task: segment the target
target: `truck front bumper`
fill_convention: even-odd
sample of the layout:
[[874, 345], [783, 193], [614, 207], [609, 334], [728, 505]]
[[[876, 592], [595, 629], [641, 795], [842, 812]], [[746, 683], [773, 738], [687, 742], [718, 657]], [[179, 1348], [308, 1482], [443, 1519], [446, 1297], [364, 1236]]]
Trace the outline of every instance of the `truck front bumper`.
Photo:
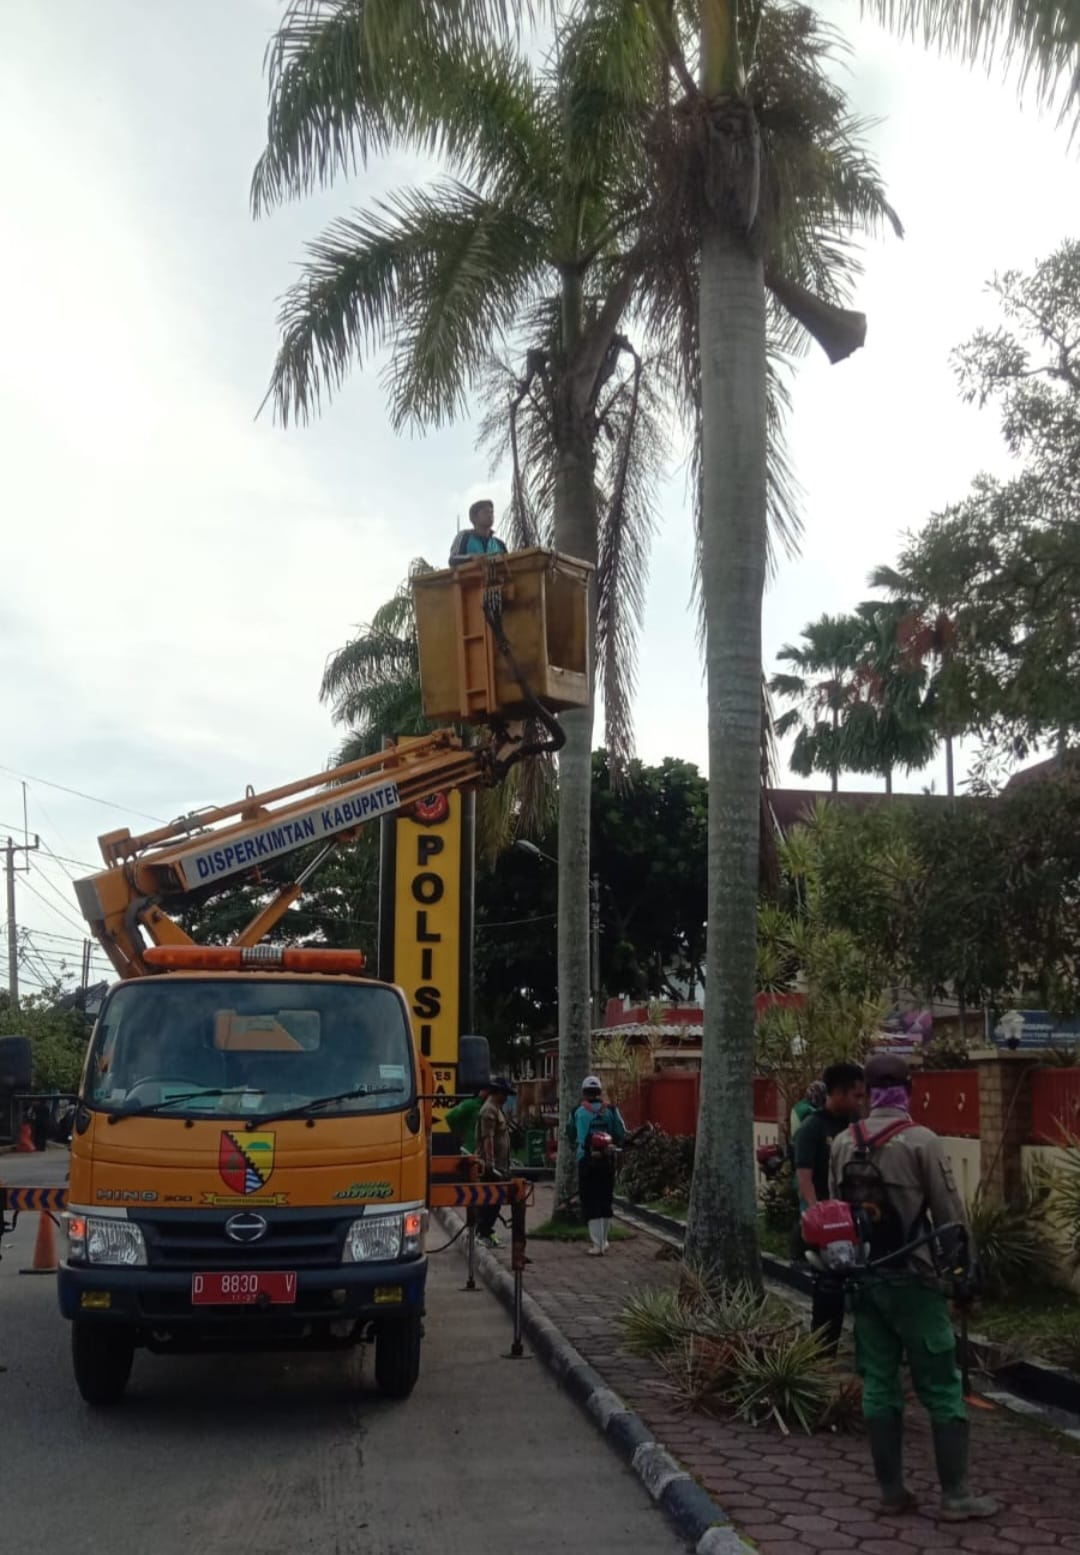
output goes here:
[[66, 1319], [136, 1328], [142, 1341], [156, 1348], [235, 1346], [290, 1343], [336, 1348], [357, 1342], [372, 1323], [391, 1321], [423, 1311], [427, 1266], [426, 1257], [297, 1271], [297, 1300], [290, 1305], [197, 1306], [192, 1303], [192, 1273], [146, 1269], [62, 1264], [57, 1278], [60, 1311]]

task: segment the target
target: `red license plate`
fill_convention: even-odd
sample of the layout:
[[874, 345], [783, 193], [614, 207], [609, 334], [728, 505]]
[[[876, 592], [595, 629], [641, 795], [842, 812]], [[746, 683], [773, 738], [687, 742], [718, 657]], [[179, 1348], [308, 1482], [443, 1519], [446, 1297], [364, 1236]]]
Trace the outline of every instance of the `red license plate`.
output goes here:
[[218, 1272], [194, 1274], [192, 1278], [191, 1302], [196, 1305], [286, 1304], [295, 1304], [297, 1291], [297, 1275], [292, 1272]]

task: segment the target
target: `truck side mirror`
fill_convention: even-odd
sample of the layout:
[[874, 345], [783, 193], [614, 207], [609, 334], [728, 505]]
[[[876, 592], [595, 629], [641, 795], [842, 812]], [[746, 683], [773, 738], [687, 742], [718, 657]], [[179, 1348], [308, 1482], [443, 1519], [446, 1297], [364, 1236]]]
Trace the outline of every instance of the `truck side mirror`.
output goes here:
[[30, 1039], [20, 1036], [0, 1036], [0, 1091], [29, 1091], [32, 1083], [32, 1051]]
[[487, 1038], [478, 1034], [460, 1035], [456, 1086], [459, 1094], [467, 1094], [488, 1087], [491, 1077], [489, 1044]]

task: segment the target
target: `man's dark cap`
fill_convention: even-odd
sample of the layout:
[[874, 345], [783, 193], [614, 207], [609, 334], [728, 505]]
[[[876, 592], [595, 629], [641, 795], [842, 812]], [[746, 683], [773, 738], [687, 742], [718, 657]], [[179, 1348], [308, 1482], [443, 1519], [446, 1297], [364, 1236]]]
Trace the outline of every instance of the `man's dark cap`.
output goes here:
[[898, 1054], [876, 1054], [866, 1062], [864, 1074], [867, 1087], [874, 1089], [882, 1089], [910, 1084], [910, 1071], [906, 1060]]

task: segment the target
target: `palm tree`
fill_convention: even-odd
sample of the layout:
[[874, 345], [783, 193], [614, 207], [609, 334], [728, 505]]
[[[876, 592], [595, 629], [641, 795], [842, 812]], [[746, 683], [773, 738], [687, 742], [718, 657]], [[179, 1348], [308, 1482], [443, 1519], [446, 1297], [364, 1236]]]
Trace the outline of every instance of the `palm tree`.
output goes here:
[[850, 770], [882, 774], [887, 793], [892, 793], [893, 774], [898, 768], [906, 773], [923, 770], [938, 748], [940, 734], [927, 701], [928, 668], [904, 648], [902, 633], [905, 611], [895, 604], [872, 601], [858, 605], [854, 617], [862, 625], [863, 637], [856, 668], [856, 698], [848, 709], [844, 731], [844, 763]]
[[[595, 35], [571, 23], [562, 31], [557, 66], [536, 68], [509, 44], [450, 24], [440, 31], [438, 14], [458, 7], [429, 4], [418, 41], [403, 28], [371, 35], [361, 0], [291, 7], [270, 57], [271, 107], [267, 149], [256, 171], [253, 192], [256, 211], [285, 193], [301, 193], [369, 151], [394, 141], [441, 150], [450, 175], [429, 188], [400, 191], [378, 206], [335, 223], [317, 244], [281, 312], [282, 339], [270, 391], [281, 420], [308, 416], [370, 346], [393, 344], [388, 380], [393, 423], [438, 424], [461, 411], [495, 344], [508, 338], [527, 347], [527, 372], [516, 395], [547, 421], [552, 456], [538, 478], [549, 504], [555, 548], [600, 566], [590, 606], [590, 649], [599, 647], [611, 747], [626, 754], [635, 616], [648, 552], [651, 490], [639, 453], [648, 419], [640, 397], [641, 363], [619, 329], [634, 279], [626, 262], [641, 204], [643, 123], [640, 101], [605, 87]], [[592, 705], [563, 715], [566, 742], [559, 758], [559, 959], [560, 1091], [574, 1097], [590, 1058], [588, 854], [593, 712]], [[572, 1153], [561, 1145], [557, 1189], [567, 1198], [575, 1172]], [[532, 539], [526, 506], [517, 501], [513, 511], [518, 540]]]
[[413, 561], [408, 578], [349, 642], [328, 657], [320, 688], [320, 701], [331, 704], [334, 723], [346, 726], [349, 731], [334, 760], [340, 765], [379, 752], [386, 736], [422, 735], [432, 728], [423, 715], [418, 650], [411, 580], [415, 575], [433, 570], [422, 557]]
[[791, 673], [776, 673], [769, 681], [769, 693], [785, 701], [796, 703], [776, 720], [773, 733], [781, 740], [794, 729], [798, 729], [790, 760], [791, 770], [805, 777], [818, 770], [829, 774], [832, 792], [837, 792], [839, 774], [844, 765], [844, 726], [850, 709], [858, 697], [859, 662], [863, 636], [862, 624], [853, 615], [833, 616], [827, 614], [803, 628], [802, 645], [787, 644], [778, 651], [778, 659], [793, 666]]
[[[691, 386], [700, 409], [701, 561], [709, 716], [709, 934], [700, 1118], [686, 1240], [688, 1255], [719, 1267], [728, 1279], [758, 1279], [751, 1122], [761, 662], [761, 602], [766, 570], [769, 281], [774, 295], [836, 355], [851, 347], [853, 330], [830, 346], [837, 320], [820, 306], [836, 297], [818, 283], [819, 299], [775, 283], [762, 226], [777, 190], [768, 177], [768, 136], [752, 84], [771, 10], [753, 0], [643, 0], [672, 85], [674, 169], [675, 206], [660, 198], [656, 204], [668, 228], [678, 212], [697, 240], [697, 325], [684, 342], [697, 372]], [[1030, 76], [1045, 100], [1065, 81], [1066, 105], [1080, 106], [1080, 52], [1069, 0], [1037, 0], [1032, 6], [978, 5], [954, 0], [865, 0], [864, 9], [901, 32], [916, 32], [970, 60], [993, 56], [1018, 63], [1022, 80]], [[852, 215], [851, 200], [843, 208], [819, 206], [822, 229], [835, 238]], [[815, 26], [813, 11], [801, 7], [792, 28]], [[797, 70], [803, 51], [791, 46], [785, 62]], [[696, 46], [697, 76], [687, 62]]]
[[[253, 182], [256, 208], [325, 180], [373, 147], [408, 139], [441, 148], [457, 181], [397, 195], [378, 209], [335, 224], [316, 246], [282, 313], [283, 340], [270, 390], [281, 418], [309, 415], [367, 347], [389, 340], [394, 347], [389, 381], [393, 419], [437, 422], [459, 410], [492, 342], [523, 320], [527, 370], [514, 389], [526, 452], [546, 452], [514, 486], [514, 523], [519, 539], [531, 538], [537, 508], [550, 511], [556, 547], [600, 562], [594, 616], [612, 751], [625, 754], [633, 634], [647, 557], [650, 451], [658, 435], [642, 364], [618, 326], [631, 300], [657, 336], [663, 361], [679, 362], [684, 402], [697, 417], [695, 248], [684, 243], [685, 213], [656, 214], [656, 170], [670, 152], [670, 96], [656, 87], [671, 61], [658, 55], [648, 16], [619, 0], [590, 4], [561, 40], [558, 70], [534, 71], [508, 47], [444, 47], [428, 25], [417, 48], [380, 36], [377, 53], [357, 0], [291, 9], [272, 52], [269, 142]], [[790, 32], [794, 11], [780, 10], [762, 25], [764, 68], [755, 91], [768, 128], [770, 279], [773, 289], [837, 351], [851, 349], [860, 321], [814, 301], [801, 279], [825, 276], [844, 261], [843, 228], [893, 218], [839, 95], [827, 82], [821, 31]], [[592, 713], [566, 715], [568, 742], [560, 760], [560, 1082], [564, 1096], [574, 1094], [589, 1055], [587, 924], [588, 792]], [[769, 509], [782, 533], [796, 496], [779, 439], [784, 388], [774, 374], [765, 388], [770, 430]], [[786, 39], [801, 44], [804, 63], [782, 71]], [[566, 1193], [574, 1165], [565, 1151], [556, 1183]], [[777, 328], [778, 349], [797, 344], [789, 325]]]
[[870, 586], [888, 591], [896, 617], [896, 640], [903, 662], [928, 674], [923, 710], [938, 732], [944, 745], [946, 761], [946, 793], [950, 798], [955, 796], [955, 740], [966, 729], [972, 711], [963, 673], [956, 674], [955, 652], [957, 631], [953, 617], [927, 597], [922, 597], [912, 577], [900, 569], [882, 565], [870, 575]]
[[805, 777], [818, 770], [829, 773], [833, 793], [837, 791], [840, 771], [881, 774], [890, 794], [894, 770], [920, 770], [933, 756], [939, 738], [925, 702], [926, 669], [902, 649], [900, 633], [902, 614], [895, 606], [869, 601], [845, 616], [824, 615], [804, 628], [802, 646], [784, 645], [777, 657], [791, 664], [795, 672], [774, 674], [768, 685], [772, 693], [795, 704], [775, 723], [778, 738], [798, 729], [790, 760], [791, 769]]

